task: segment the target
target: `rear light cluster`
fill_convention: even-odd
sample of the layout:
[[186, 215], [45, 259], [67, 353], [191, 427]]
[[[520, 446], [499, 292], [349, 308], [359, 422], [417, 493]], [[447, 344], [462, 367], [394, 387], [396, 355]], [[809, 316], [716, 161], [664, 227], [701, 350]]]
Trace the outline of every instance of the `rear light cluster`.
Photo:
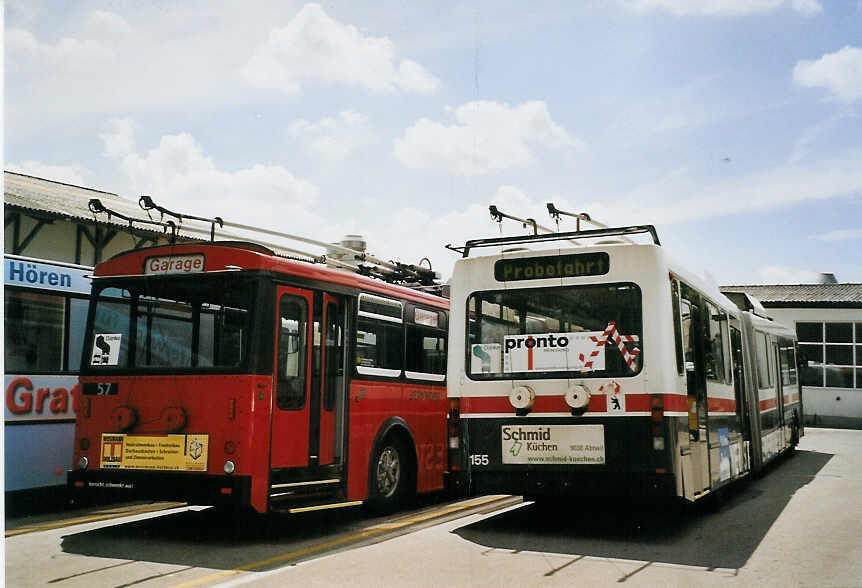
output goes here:
[[447, 430], [448, 442], [448, 460], [450, 472], [460, 469], [460, 405], [460, 398], [448, 398]]
[[664, 414], [664, 396], [661, 394], [654, 394], [650, 396], [650, 415], [652, 431], [653, 447], [655, 451], [665, 451]]

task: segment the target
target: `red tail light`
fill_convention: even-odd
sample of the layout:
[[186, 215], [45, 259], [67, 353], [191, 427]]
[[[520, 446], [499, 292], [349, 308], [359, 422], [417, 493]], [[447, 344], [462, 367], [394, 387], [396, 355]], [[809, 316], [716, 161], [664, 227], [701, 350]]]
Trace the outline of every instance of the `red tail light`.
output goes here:
[[449, 470], [454, 471], [460, 469], [460, 398], [448, 398], [447, 430], [448, 444], [448, 456]]
[[650, 396], [650, 416], [652, 425], [653, 445], [654, 450], [659, 451], [664, 451], [665, 447], [664, 421], [664, 395], [660, 394], [654, 394]]
[[661, 394], [654, 394], [650, 396], [650, 414], [652, 422], [661, 422], [664, 417], [664, 396]]

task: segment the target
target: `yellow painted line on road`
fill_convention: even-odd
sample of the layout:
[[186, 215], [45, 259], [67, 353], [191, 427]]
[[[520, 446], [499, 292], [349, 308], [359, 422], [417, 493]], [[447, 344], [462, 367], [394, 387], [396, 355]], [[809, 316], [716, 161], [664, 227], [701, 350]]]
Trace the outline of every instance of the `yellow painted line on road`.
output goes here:
[[176, 502], [170, 503], [161, 503], [144, 505], [130, 508], [113, 508], [106, 511], [96, 511], [103, 513], [68, 519], [37, 524], [27, 526], [5, 532], [5, 537], [10, 537], [33, 532], [57, 529], [72, 526], [79, 524], [89, 523], [158, 511], [171, 509], [186, 506], [186, 503]]
[[497, 495], [479, 498], [449, 506], [445, 508], [379, 525], [342, 537], [262, 560], [246, 564], [205, 576], [172, 586], [172, 588], [185, 588], [219, 580], [248, 571], [295, 559], [357, 541], [374, 537], [395, 530], [424, 522], [428, 520], [443, 517], [454, 512], [470, 509], [479, 506], [508, 498]]

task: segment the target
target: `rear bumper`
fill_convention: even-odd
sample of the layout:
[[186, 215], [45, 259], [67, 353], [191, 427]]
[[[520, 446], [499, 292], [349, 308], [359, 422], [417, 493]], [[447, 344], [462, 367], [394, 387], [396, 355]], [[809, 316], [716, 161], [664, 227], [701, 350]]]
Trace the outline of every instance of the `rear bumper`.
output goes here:
[[73, 470], [68, 472], [67, 484], [72, 492], [95, 493], [105, 493], [139, 498], [179, 501], [202, 505], [228, 505], [237, 506], [250, 504], [251, 488], [251, 476], [236, 476], [133, 470]]
[[501, 493], [540, 497], [561, 497], [568, 496], [629, 498], [646, 497], [676, 497], [676, 484], [673, 474], [625, 473], [604, 472], [564, 471], [547, 471], [519, 469], [515, 471], [478, 471], [474, 469], [472, 473], [472, 491], [476, 494], [492, 494]]

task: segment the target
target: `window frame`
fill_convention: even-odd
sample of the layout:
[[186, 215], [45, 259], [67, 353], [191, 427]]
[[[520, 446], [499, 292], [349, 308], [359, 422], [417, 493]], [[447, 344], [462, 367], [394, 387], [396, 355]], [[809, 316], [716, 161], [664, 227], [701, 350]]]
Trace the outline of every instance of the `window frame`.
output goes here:
[[[197, 274], [193, 277], [185, 276], [140, 276], [116, 278], [102, 278], [94, 285], [90, 300], [81, 366], [81, 373], [88, 376], [114, 375], [207, 374], [271, 374], [273, 370], [272, 359], [272, 340], [267, 347], [264, 341], [271, 330], [267, 323], [271, 321], [268, 311], [276, 301], [273, 293], [268, 301], [269, 291], [267, 278], [255, 273], [236, 274], [239, 280], [236, 286], [250, 290], [247, 300], [248, 304], [246, 326], [249, 332], [243, 343], [243, 358], [234, 366], [161, 366], [137, 365], [137, 339], [141, 283], [145, 284], [147, 280], [169, 280], [202, 279], [201, 288], [206, 286], [206, 281], [211, 275], [213, 280], [225, 277], [225, 274]], [[93, 344], [95, 314], [94, 310], [102, 292], [110, 287], [133, 293], [127, 303], [130, 311], [128, 332], [123, 335], [129, 338], [128, 359], [126, 366], [92, 366], [89, 359]], [[196, 304], [194, 316], [199, 316], [200, 304]], [[199, 332], [201, 328], [199, 323], [192, 329]], [[150, 291], [144, 297], [151, 298], [155, 295]], [[193, 351], [192, 356], [197, 357], [198, 353]]]
[[[86, 333], [91, 295], [72, 292], [62, 292], [33, 288], [8, 285], [4, 287], [4, 319], [8, 325], [9, 319], [5, 307], [11, 295], [24, 294], [34, 294], [62, 299], [63, 303], [62, 337], [60, 343], [61, 360], [59, 369], [18, 369], [14, 366], [10, 366], [5, 360], [5, 351], [4, 355], [4, 372], [8, 375], [79, 375], [84, 355]], [[69, 361], [72, 356], [72, 300], [83, 301], [85, 306], [84, 320], [81, 326], [80, 338], [79, 361], [74, 365]], [[10, 331], [7, 326], [4, 330], [4, 351], [7, 347]]]
[[[304, 297], [295, 293], [285, 292], [277, 299], [278, 317], [278, 324], [276, 328], [276, 366], [274, 375], [276, 396], [276, 406], [279, 410], [292, 411], [299, 411], [304, 409], [308, 401], [309, 379], [309, 360], [310, 344], [309, 327], [312, 321], [309, 320], [309, 301]], [[304, 341], [300, 339], [302, 355], [298, 359], [299, 372], [295, 377], [301, 384], [303, 388], [301, 402], [283, 402], [280, 393], [283, 381], [287, 385], [288, 380], [281, 377], [281, 352], [282, 336], [281, 321], [283, 317], [282, 304], [285, 302], [298, 303], [300, 313], [304, 315], [304, 329], [298, 330], [298, 334], [304, 330]]]
[[[406, 305], [404, 343], [405, 347], [404, 360], [404, 376], [410, 380], [426, 380], [443, 383], [446, 379], [446, 367], [448, 360], [448, 317], [446, 311], [436, 308], [410, 303]], [[442, 339], [444, 347], [443, 352], [443, 369], [442, 373], [408, 370], [409, 365], [408, 354], [409, 348], [408, 344], [411, 330], [419, 333], [423, 340], [428, 336], [434, 336], [438, 339]], [[430, 326], [426, 324], [416, 322], [417, 311], [428, 313], [437, 313], [437, 326]]]
[[[798, 379], [802, 382], [802, 372], [817, 373], [819, 384], [801, 383], [802, 386], [814, 388], [826, 388], [848, 390], [862, 390], [862, 321], [846, 320], [797, 320], [794, 325], [797, 334], [799, 353], [810, 353], [816, 349], [819, 361], [811, 361], [806, 354], [808, 363], [799, 370]], [[849, 325], [850, 335], [850, 341], [829, 341], [827, 335], [828, 325]], [[831, 349], [849, 349], [851, 363], [830, 363], [827, 352]], [[818, 341], [800, 340], [798, 331], [801, 324], [807, 329], [814, 324], [819, 325], [820, 332]], [[830, 385], [830, 370], [838, 370], [842, 372], [849, 372], [850, 386]]]
[[[645, 359], [643, 333], [644, 323], [643, 290], [639, 284], [629, 281], [581, 284], [571, 284], [563, 286], [551, 286], [476, 290], [471, 292], [466, 296], [465, 303], [467, 310], [465, 314], [465, 347], [463, 351], [465, 359], [465, 375], [471, 380], [479, 382], [499, 382], [515, 380], [547, 380], [576, 378], [580, 379], [633, 378], [638, 376], [644, 371]], [[471, 346], [473, 342], [471, 338], [471, 319], [470, 304], [474, 297], [481, 295], [490, 295], [529, 292], [541, 292], [565, 289], [606, 288], [616, 286], [622, 286], [631, 287], [637, 294], [639, 306], [638, 324], [639, 342], [639, 351], [637, 363], [637, 370], [629, 374], [610, 374], [592, 371], [545, 371], [532, 373], [526, 372], [498, 372], [494, 375], [490, 374], [486, 375], [473, 373], [469, 368], [471, 360]], [[510, 308], [505, 306], [501, 308]]]
[[[397, 299], [361, 291], [357, 298], [357, 313], [356, 328], [353, 333], [354, 345], [354, 363], [359, 359], [359, 348], [358, 333], [360, 329], [360, 322], [363, 318], [368, 320], [400, 325], [400, 365], [398, 369], [385, 367], [362, 366], [358, 362], [354, 365], [357, 375], [364, 376], [380, 377], [390, 379], [396, 379], [401, 377], [404, 370], [405, 356], [404, 302]], [[380, 303], [393, 306], [397, 304], [400, 308], [400, 318], [381, 314], [362, 309], [362, 300], [376, 301]]]

